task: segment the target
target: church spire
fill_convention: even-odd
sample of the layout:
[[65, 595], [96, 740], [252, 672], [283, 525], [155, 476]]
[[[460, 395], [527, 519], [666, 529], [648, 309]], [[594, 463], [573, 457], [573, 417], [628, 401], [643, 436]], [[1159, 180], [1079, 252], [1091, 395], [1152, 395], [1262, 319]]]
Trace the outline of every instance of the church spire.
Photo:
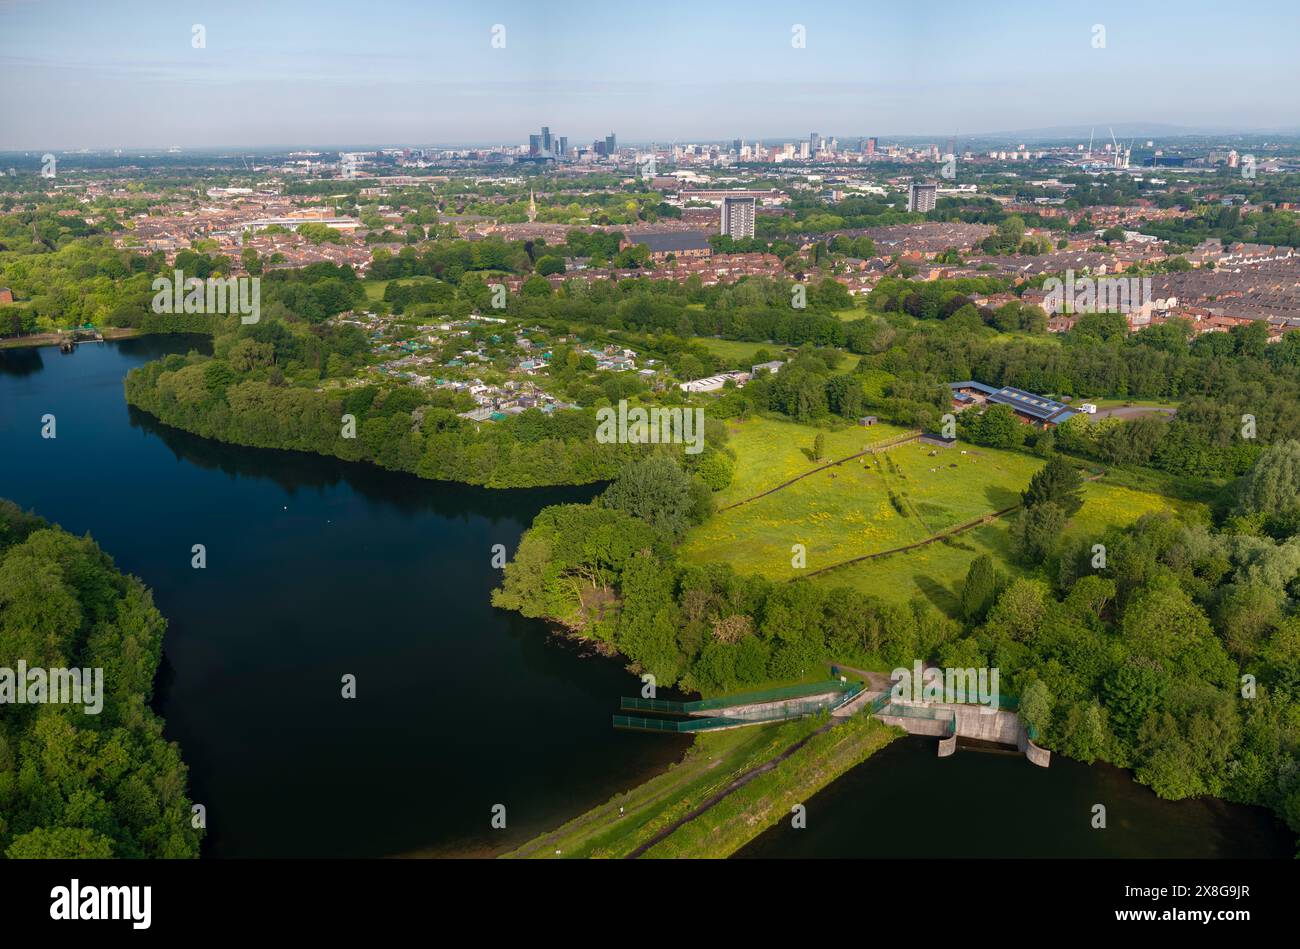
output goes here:
[[534, 192], [532, 188], [530, 188], [530, 199], [528, 213], [528, 219], [531, 224], [536, 220], [537, 211]]

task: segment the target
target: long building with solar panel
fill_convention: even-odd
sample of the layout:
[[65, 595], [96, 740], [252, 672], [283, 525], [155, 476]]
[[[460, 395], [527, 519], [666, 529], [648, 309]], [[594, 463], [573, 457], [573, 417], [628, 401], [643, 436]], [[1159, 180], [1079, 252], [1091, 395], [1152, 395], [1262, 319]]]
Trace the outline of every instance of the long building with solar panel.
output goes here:
[[1002, 404], [1011, 407], [1024, 422], [1052, 428], [1079, 413], [1077, 409], [1053, 399], [1010, 386], [996, 387], [971, 380], [949, 383], [954, 408], [959, 411], [975, 406], [991, 404]]

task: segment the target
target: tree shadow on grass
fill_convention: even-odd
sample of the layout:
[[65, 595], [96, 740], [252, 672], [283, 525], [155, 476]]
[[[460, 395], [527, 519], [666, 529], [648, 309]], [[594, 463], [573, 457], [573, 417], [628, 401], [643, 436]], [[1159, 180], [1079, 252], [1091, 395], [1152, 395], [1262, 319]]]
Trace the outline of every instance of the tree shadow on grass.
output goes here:
[[985, 495], [992, 506], [990, 510], [999, 511], [1011, 507], [1021, 502], [1021, 493], [998, 485], [988, 485], [985, 489]]
[[951, 617], [957, 617], [960, 606], [960, 596], [956, 591], [945, 586], [935, 578], [925, 575], [915, 575], [914, 581], [925, 597], [941, 612]]

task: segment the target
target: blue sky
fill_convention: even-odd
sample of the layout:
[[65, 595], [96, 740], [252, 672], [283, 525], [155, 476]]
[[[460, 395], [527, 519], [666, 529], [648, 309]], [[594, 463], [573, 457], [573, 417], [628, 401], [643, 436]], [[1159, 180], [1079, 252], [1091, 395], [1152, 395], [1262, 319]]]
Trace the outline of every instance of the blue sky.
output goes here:
[[[1006, 130], [1135, 123], [1250, 130], [1300, 127], [1300, 2], [1273, 0], [1245, 4], [1087, 0], [972, 0], [704, 3], [564, 3], [252, 0], [0, 0], [0, 150], [88, 147], [245, 146], [302, 144], [520, 142], [541, 125], [582, 142], [615, 130], [623, 141], [806, 137], [810, 131], [842, 135], [965, 135]], [[206, 27], [206, 49], [192, 48], [192, 24]], [[505, 49], [490, 45], [494, 24], [505, 26]], [[1093, 48], [1094, 23], [1105, 27], [1106, 48]], [[806, 28], [805, 48], [791, 46], [796, 23]]]

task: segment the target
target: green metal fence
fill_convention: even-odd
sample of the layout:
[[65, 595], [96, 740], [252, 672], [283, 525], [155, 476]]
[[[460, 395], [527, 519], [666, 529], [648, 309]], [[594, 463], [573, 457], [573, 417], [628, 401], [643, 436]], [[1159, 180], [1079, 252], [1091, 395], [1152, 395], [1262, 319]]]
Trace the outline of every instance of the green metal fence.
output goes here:
[[687, 702], [629, 697], [621, 697], [620, 709], [624, 711], [649, 711], [670, 714], [690, 714], [694, 712], [712, 710], [766, 702], [773, 702], [833, 692], [846, 693], [848, 698], [855, 695], [864, 687], [859, 682], [842, 682], [836, 679], [745, 693], [729, 696]]
[[620, 715], [615, 714], [612, 719], [615, 728], [656, 732], [689, 733], [753, 723], [749, 720], [724, 718], [720, 717], [680, 719], [662, 719]]
[[723, 717], [694, 717], [679, 719], [650, 718], [617, 714], [613, 716], [614, 728], [661, 732], [689, 733], [734, 726], [759, 724], [800, 718], [828, 710], [839, 703], [840, 697], [832, 698], [811, 699], [807, 701], [788, 703], [778, 708], [765, 710], [760, 714], [744, 717], [733, 716]]
[[686, 714], [685, 706], [689, 704], [678, 701], [649, 699], [630, 697], [620, 697], [620, 709], [626, 711], [648, 711], [669, 714]]

